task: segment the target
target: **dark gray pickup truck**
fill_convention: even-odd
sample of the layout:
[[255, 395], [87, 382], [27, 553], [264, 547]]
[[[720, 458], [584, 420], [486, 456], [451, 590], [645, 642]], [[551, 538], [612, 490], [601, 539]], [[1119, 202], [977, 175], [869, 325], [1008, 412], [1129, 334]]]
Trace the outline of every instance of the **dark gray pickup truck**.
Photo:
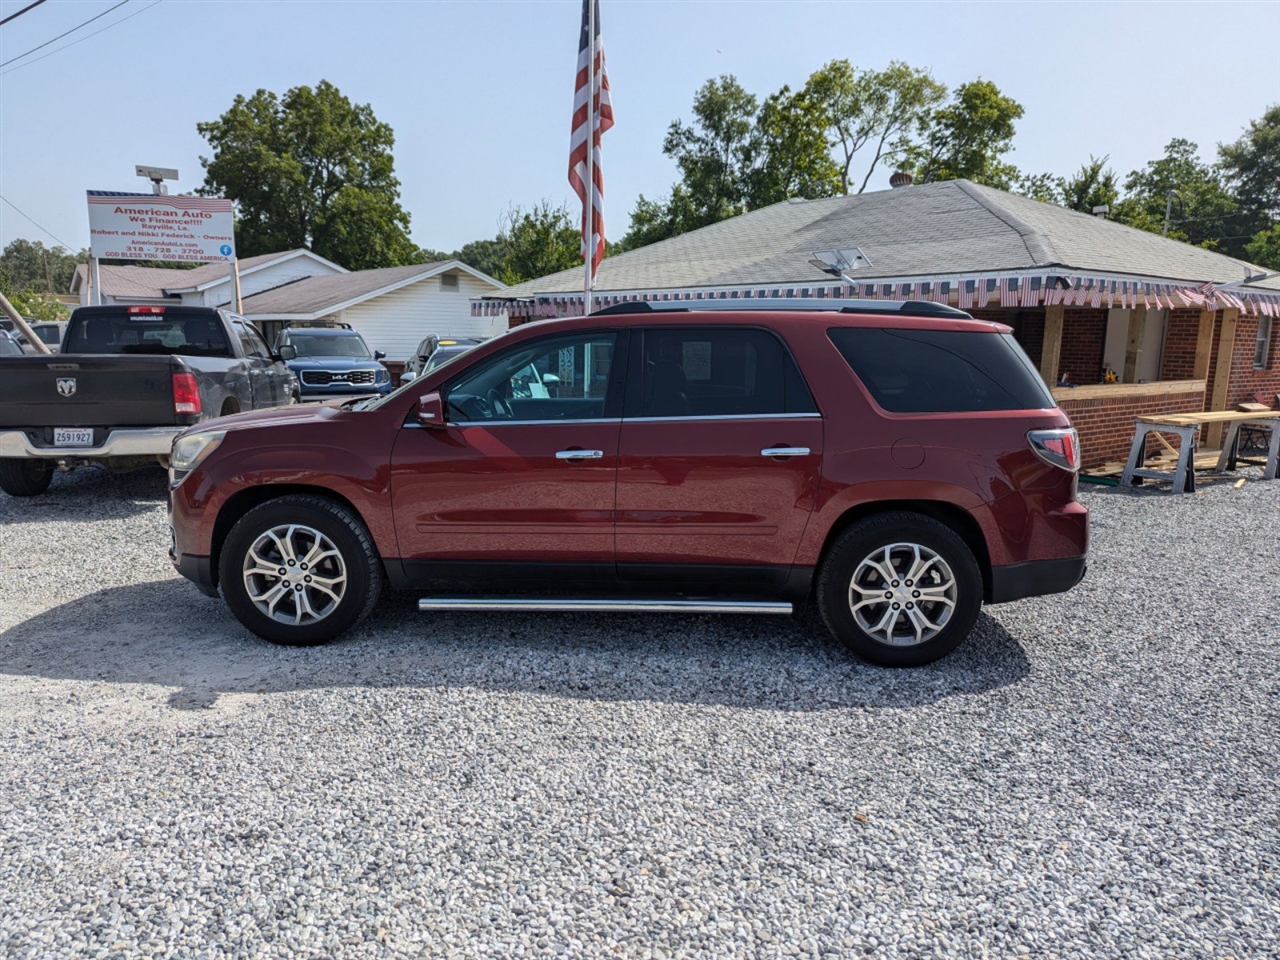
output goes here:
[[114, 470], [128, 470], [158, 462], [166, 466], [173, 437], [192, 424], [218, 416], [298, 402], [298, 383], [278, 354], [272, 352], [247, 320], [217, 309], [191, 306], [115, 306], [81, 307], [72, 313], [59, 355], [0, 356], [0, 489], [13, 496], [34, 496], [46, 490], [56, 469], [98, 463]]

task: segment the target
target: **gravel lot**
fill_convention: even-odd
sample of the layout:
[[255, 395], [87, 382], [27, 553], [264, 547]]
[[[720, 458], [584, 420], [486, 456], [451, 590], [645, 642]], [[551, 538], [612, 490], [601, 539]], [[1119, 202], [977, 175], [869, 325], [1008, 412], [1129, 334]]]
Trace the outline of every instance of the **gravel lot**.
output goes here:
[[168, 567], [163, 475], [153, 471], [121, 477], [79, 471], [30, 502], [0, 498], [0, 955], [31, 958], [163, 955], [303, 957], [992, 957], [1256, 958], [1280, 956], [1280, 483], [1216, 484], [1193, 496], [1087, 488], [1096, 537], [1089, 578], [1071, 594], [991, 608], [962, 650], [930, 668], [895, 672], [848, 660], [813, 619], [418, 615], [411, 597], [394, 598], [343, 643], [312, 650], [275, 649], [252, 636]]

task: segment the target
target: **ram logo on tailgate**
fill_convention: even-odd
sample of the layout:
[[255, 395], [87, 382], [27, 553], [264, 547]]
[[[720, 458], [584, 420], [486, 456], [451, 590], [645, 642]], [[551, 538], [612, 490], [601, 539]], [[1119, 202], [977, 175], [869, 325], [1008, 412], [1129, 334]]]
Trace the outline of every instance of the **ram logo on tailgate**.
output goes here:
[[76, 393], [77, 386], [75, 378], [58, 378], [56, 381], [57, 392], [64, 397], [70, 397]]

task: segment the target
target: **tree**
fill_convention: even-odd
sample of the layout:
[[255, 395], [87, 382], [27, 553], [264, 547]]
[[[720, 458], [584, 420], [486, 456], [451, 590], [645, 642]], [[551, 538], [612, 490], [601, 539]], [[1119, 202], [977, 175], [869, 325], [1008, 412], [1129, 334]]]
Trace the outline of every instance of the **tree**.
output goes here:
[[831, 148], [837, 151], [836, 163], [839, 168], [842, 192], [847, 195], [851, 188], [851, 170], [855, 157], [865, 148], [870, 148], [871, 156], [857, 192], [863, 193], [881, 160], [893, 160], [904, 153], [912, 135], [944, 100], [947, 92], [945, 85], [933, 79], [927, 70], [920, 70], [894, 60], [882, 71], [856, 70], [847, 59], [830, 61], [810, 76], [805, 89], [827, 112]]
[[1245, 249], [1247, 258], [1254, 263], [1272, 270], [1280, 270], [1280, 222], [1265, 230], [1259, 232], [1250, 240]]
[[1013, 99], [1002, 94], [993, 82], [979, 79], [957, 87], [949, 104], [933, 112], [924, 123], [920, 143], [909, 148], [908, 154], [916, 163], [915, 179], [919, 184], [962, 178], [1001, 189], [1009, 189], [1017, 175], [1016, 168], [1001, 159], [1011, 150], [1016, 121], [1024, 115], [1024, 108]]
[[1234, 232], [1230, 227], [1237, 212], [1235, 202], [1222, 183], [1220, 170], [1199, 160], [1197, 144], [1182, 138], [1175, 138], [1166, 145], [1164, 156], [1129, 174], [1124, 183], [1126, 195], [1114, 208], [1114, 220], [1158, 234], [1164, 231], [1166, 209], [1171, 209], [1168, 236], [1193, 244], [1234, 254], [1243, 250], [1243, 241], [1236, 241], [1231, 247], [1220, 240]]
[[1085, 213], [1092, 213], [1095, 207], [1102, 206], [1115, 207], [1119, 193], [1116, 175], [1107, 165], [1109, 155], [1098, 158], [1091, 155], [1088, 163], [1083, 164], [1075, 175], [1061, 180], [1061, 204], [1071, 209]]
[[323, 80], [314, 88], [299, 85], [281, 97], [261, 88], [250, 98], [238, 94], [229, 110], [215, 121], [196, 125], [214, 151], [212, 159], [200, 157], [207, 176], [199, 194], [229, 196], [237, 205], [237, 246], [240, 257], [305, 247], [352, 270], [413, 263], [417, 250], [408, 237], [409, 215], [401, 208], [392, 152], [395, 137], [390, 126], [377, 120], [370, 105], [355, 105], [332, 84]]
[[675, 236], [695, 228], [695, 209], [689, 194], [680, 184], [675, 184], [671, 196], [663, 200], [649, 200], [643, 194], [639, 196], [635, 207], [631, 214], [629, 229], [616, 245], [616, 252], [623, 252], [634, 249]]
[[77, 263], [86, 262], [88, 255], [87, 250], [74, 255], [61, 246], [47, 248], [39, 241], [31, 241], [19, 238], [10, 242], [0, 254], [0, 269], [6, 277], [11, 289], [16, 292], [31, 291], [42, 291], [49, 295], [68, 292]]
[[744, 172], [746, 209], [755, 209], [795, 197], [813, 199], [836, 195], [840, 190], [839, 170], [831, 158], [826, 132], [831, 120], [826, 108], [807, 88], [793, 93], [787, 85], [764, 101], [755, 122], [755, 136], [745, 157], [749, 168]]
[[685, 229], [711, 224], [745, 211], [748, 188], [748, 174], [758, 148], [755, 142], [755, 122], [758, 105], [757, 98], [745, 90], [732, 75], [723, 75], [717, 79], [707, 81], [695, 96], [693, 106], [694, 122], [687, 125], [679, 120], [673, 121], [664, 140], [663, 152], [676, 162], [692, 207], [693, 223]]
[[1240, 213], [1231, 233], [1251, 235], [1263, 233], [1280, 220], [1280, 104], [1268, 107], [1262, 119], [1252, 121], [1244, 134], [1232, 144], [1218, 146], [1222, 178], [1232, 192]]
[[552, 207], [549, 201], [544, 200], [526, 211], [514, 206], [508, 212], [495, 242], [503, 253], [494, 277], [504, 283], [514, 284], [583, 265], [580, 229], [565, 207]]

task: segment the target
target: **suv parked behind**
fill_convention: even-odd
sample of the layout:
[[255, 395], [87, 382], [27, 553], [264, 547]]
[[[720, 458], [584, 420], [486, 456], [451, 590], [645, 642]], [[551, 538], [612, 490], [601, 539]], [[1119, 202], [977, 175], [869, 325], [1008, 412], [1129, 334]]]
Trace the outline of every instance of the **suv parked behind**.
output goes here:
[[584, 317], [519, 326], [379, 400], [247, 415], [192, 429], [177, 441], [171, 468], [172, 563], [211, 596], [220, 590], [243, 625], [264, 638], [289, 645], [332, 640], [370, 612], [384, 584], [423, 591], [420, 609], [620, 610], [785, 613], [813, 597], [830, 630], [856, 653], [882, 665], [917, 665], [945, 656], [971, 631], [981, 605], [1069, 589], [1084, 575], [1088, 512], [1077, 500], [1077, 435], [1008, 329], [938, 304], [800, 300], [789, 304], [621, 305]]
[[389, 370], [379, 361], [386, 356], [382, 351], [371, 352], [361, 335], [347, 324], [339, 327], [287, 327], [280, 335], [276, 348], [289, 355], [288, 366], [299, 379], [303, 400], [320, 400], [388, 393], [392, 389]]
[[476, 338], [441, 338], [435, 335], [430, 335], [421, 341], [413, 354], [406, 362], [401, 377], [402, 383], [420, 376], [427, 371], [483, 342]]

